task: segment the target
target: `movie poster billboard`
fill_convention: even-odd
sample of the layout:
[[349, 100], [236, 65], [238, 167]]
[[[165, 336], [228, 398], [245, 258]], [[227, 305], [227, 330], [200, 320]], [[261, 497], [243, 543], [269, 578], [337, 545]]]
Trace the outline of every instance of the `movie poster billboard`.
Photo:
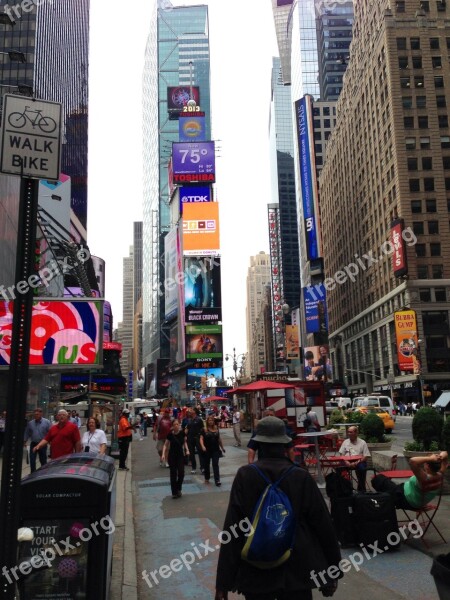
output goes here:
[[222, 325], [186, 325], [186, 359], [201, 359], [222, 358], [223, 354], [222, 339]]
[[406, 248], [403, 236], [404, 223], [403, 219], [397, 218], [391, 224], [390, 237], [390, 241], [393, 249], [392, 258], [393, 273], [396, 278], [404, 276], [408, 273]]
[[165, 269], [164, 290], [165, 302], [164, 306], [165, 310], [165, 319], [168, 321], [174, 318], [178, 313], [178, 300], [177, 265], [177, 236], [178, 228], [176, 227], [167, 233], [164, 239], [164, 263]]
[[218, 255], [220, 251], [219, 220], [219, 205], [215, 202], [202, 203], [184, 204], [183, 213], [183, 252], [185, 256], [211, 256]]
[[329, 346], [325, 344], [319, 346], [305, 347], [304, 356], [304, 379], [307, 381], [321, 381], [325, 382], [329, 381], [333, 381], [333, 372], [329, 352]]
[[[56, 366], [67, 368], [73, 367], [82, 368], [97, 368], [103, 364], [103, 300], [94, 300], [40, 299], [34, 303], [32, 311], [30, 344], [29, 349], [29, 363], [31, 367]], [[0, 306], [0, 367], [8, 367], [10, 363], [14, 301], [1, 301]]]
[[215, 182], [215, 145], [213, 141], [207, 141], [203, 142], [177, 142], [172, 144], [173, 173], [174, 182], [180, 184], [211, 184]]
[[288, 360], [293, 359], [299, 359], [299, 329], [297, 325], [292, 325], [288, 324], [285, 326], [286, 346], [286, 356]]
[[396, 340], [398, 364], [399, 369], [402, 371], [418, 374], [421, 372], [417, 329], [416, 312], [413, 310], [402, 310], [394, 313], [394, 319]]
[[316, 286], [303, 288], [304, 292], [304, 300], [306, 327], [306, 333], [320, 333], [326, 335], [328, 331], [328, 320], [326, 298], [326, 289], [323, 284], [314, 285]]
[[181, 113], [179, 116], [179, 142], [206, 141], [206, 117], [188, 113]]
[[220, 258], [216, 257], [184, 257], [185, 302], [186, 322], [213, 322], [221, 321], [221, 281]]

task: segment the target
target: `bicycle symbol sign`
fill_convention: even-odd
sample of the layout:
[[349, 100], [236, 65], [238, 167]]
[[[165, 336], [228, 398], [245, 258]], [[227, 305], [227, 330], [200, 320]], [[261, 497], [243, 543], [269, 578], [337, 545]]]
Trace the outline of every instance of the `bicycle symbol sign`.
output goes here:
[[18, 175], [25, 177], [40, 178], [50, 180], [58, 180], [60, 173], [61, 145], [61, 129], [62, 107], [60, 103], [37, 100], [30, 100], [30, 98], [12, 95], [5, 95], [3, 103], [2, 134], [0, 172]]

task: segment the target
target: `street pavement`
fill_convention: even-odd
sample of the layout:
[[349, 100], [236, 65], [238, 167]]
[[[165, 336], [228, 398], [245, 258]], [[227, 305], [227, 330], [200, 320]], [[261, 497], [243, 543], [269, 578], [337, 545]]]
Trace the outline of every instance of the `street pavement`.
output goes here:
[[[250, 434], [242, 434], [243, 446], [235, 449], [232, 429], [223, 429], [222, 433], [227, 453], [220, 461], [222, 487], [218, 488], [213, 484], [205, 485], [200, 474], [191, 474], [187, 467], [182, 498], [175, 500], [171, 497], [168, 469], [160, 468], [154, 440], [150, 436], [131, 445], [130, 472], [118, 472], [118, 511], [116, 517], [117, 536], [114, 548], [114, 576], [110, 600], [165, 600], [169, 598], [180, 600], [195, 598], [199, 600], [212, 600], [214, 596], [215, 576], [217, 560], [218, 539], [224, 520], [231, 485], [237, 468], [246, 463], [246, 443]], [[333, 597], [337, 600], [360, 600], [362, 595], [369, 600], [403, 599], [416, 600], [439, 600], [435, 584], [430, 572], [434, 555], [450, 553], [450, 543], [444, 544], [433, 530], [429, 530], [426, 537], [428, 549], [419, 538], [402, 543], [399, 550], [384, 553], [364, 560], [358, 570], [353, 568], [339, 582], [338, 589]], [[450, 541], [450, 496], [443, 496], [436, 522], [446, 539]], [[178, 570], [160, 569], [187, 551], [197, 555], [194, 565]], [[341, 550], [344, 559], [358, 551], [358, 547]], [[208, 541], [212, 550], [205, 557], [204, 545]], [[230, 600], [243, 599], [239, 594], [229, 594]], [[315, 600], [323, 597], [320, 592], [314, 591], [313, 596]], [[154, 579], [150, 574], [158, 570], [163, 576], [156, 574]], [[145, 570], [149, 584], [142, 578]]]

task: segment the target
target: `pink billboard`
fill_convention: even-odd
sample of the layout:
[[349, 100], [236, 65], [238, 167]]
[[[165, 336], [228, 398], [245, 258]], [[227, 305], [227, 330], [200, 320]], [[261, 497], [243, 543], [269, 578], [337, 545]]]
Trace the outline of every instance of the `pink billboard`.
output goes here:
[[[97, 367], [102, 364], [103, 301], [88, 299], [67, 300], [41, 299], [36, 301], [33, 307], [29, 358], [30, 366], [53, 366], [85, 368]], [[14, 301], [1, 301], [0, 306], [0, 367], [8, 367], [10, 363], [13, 319]]]

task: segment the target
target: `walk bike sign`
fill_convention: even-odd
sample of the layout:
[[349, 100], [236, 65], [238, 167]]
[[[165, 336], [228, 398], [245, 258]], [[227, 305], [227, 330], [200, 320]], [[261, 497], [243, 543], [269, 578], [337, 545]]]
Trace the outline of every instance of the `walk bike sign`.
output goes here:
[[61, 149], [61, 133], [62, 105], [58, 103], [33, 99], [26, 97], [7, 94], [3, 100], [0, 172], [31, 178], [51, 180], [58, 180], [60, 175]]

